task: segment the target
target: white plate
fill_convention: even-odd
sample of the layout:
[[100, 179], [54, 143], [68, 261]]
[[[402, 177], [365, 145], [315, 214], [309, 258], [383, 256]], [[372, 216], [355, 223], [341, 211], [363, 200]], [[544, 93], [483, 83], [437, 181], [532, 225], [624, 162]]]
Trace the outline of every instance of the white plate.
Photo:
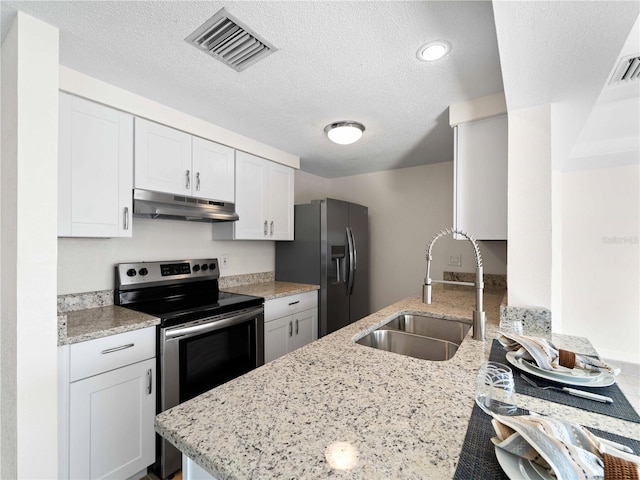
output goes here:
[[589, 377], [575, 377], [572, 375], [564, 375], [534, 367], [528, 362], [520, 358], [517, 358], [515, 352], [507, 352], [506, 357], [508, 362], [517, 368], [539, 378], [562, 383], [566, 385], [590, 387], [604, 387], [612, 385], [616, 382], [615, 376], [607, 372], [601, 372], [597, 375]]
[[545, 470], [540, 466], [518, 456], [510, 453], [496, 446], [495, 451], [496, 457], [501, 468], [510, 480], [554, 480], [554, 478]]
[[532, 368], [542, 374], [546, 374], [566, 380], [566, 379], [574, 381], [590, 381], [602, 375], [603, 371], [589, 371], [577, 368], [571, 369], [561, 366], [556, 367], [556, 369], [552, 371], [541, 368], [534, 362], [522, 359], [526, 363]]

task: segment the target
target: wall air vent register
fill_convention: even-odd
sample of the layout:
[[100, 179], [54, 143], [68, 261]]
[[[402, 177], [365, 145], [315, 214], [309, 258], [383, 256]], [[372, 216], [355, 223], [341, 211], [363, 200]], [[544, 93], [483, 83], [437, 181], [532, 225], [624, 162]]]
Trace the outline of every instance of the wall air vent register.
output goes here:
[[612, 76], [610, 83], [612, 85], [619, 85], [626, 84], [630, 82], [640, 80], [640, 55], [631, 55], [622, 58], [618, 64]]
[[227, 12], [223, 8], [212, 17], [188, 36], [185, 40], [201, 50], [226, 64], [237, 71], [241, 71], [278, 50], [273, 46]]

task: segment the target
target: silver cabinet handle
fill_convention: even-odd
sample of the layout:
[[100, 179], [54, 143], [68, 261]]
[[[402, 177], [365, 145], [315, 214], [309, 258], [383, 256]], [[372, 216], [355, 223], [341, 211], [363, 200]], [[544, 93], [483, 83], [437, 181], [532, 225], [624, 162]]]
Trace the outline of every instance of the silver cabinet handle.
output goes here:
[[267, 225], [268, 223], [266, 219], [264, 222], [264, 234], [266, 237], [267, 233]]
[[129, 209], [128, 207], [124, 207], [124, 215], [123, 222], [124, 222], [123, 226], [124, 230], [128, 230], [129, 228]]
[[148, 369], [147, 372], [147, 393], [150, 395], [152, 392], [153, 381], [152, 374], [152, 369]]
[[188, 189], [190, 189], [190, 170], [187, 170], [186, 173], [186, 184], [185, 188]]
[[295, 301], [288, 304], [290, 306], [292, 306], [300, 303], [299, 299], [298, 301]]
[[197, 172], [196, 175], [196, 190], [199, 191], [200, 189], [200, 172]]
[[296, 326], [295, 329], [295, 334], [298, 335], [299, 331], [299, 321], [297, 318], [295, 321]]
[[134, 343], [130, 343], [130, 344], [123, 345], [121, 346], [108, 349], [102, 351], [101, 353], [103, 354], [107, 354], [126, 349], [131, 348], [134, 346]]
[[274, 221], [271, 221], [270, 224], [270, 235], [273, 236], [274, 230]]
[[293, 331], [292, 323], [290, 320], [289, 325], [289, 337], [292, 337]]

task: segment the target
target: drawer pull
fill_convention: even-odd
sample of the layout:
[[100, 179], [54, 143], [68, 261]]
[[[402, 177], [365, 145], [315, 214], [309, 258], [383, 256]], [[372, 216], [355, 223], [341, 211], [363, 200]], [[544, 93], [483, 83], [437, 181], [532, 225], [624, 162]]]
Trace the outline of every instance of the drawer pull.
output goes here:
[[134, 347], [134, 343], [130, 343], [130, 344], [123, 345], [121, 346], [108, 349], [102, 351], [101, 353], [103, 354], [107, 354], [126, 349]]
[[148, 369], [147, 372], [147, 393], [150, 394], [152, 393], [152, 387], [153, 383], [152, 378], [152, 369]]
[[299, 299], [298, 301], [295, 301], [288, 304], [290, 306], [292, 306], [300, 303]]

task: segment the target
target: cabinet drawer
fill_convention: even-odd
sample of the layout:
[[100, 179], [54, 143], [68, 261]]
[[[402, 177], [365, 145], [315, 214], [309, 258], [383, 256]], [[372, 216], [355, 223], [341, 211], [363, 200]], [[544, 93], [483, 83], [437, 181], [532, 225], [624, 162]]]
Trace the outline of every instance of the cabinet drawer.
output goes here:
[[135, 363], [156, 356], [155, 349], [156, 327], [145, 328], [79, 343], [70, 346], [70, 382], [89, 377], [104, 372]]
[[318, 291], [316, 290], [265, 301], [265, 321], [268, 321], [317, 307]]

